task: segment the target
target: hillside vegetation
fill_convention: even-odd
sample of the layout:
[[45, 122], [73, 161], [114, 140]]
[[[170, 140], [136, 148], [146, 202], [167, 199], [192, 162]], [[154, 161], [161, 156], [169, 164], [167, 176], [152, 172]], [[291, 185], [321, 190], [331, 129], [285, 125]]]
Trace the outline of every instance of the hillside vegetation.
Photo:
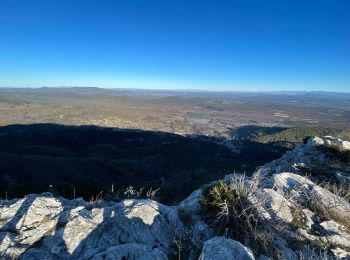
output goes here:
[[270, 133], [265, 128], [261, 128], [257, 127], [256, 131], [255, 131], [248, 136], [248, 139], [256, 142], [265, 143], [273, 143], [291, 148], [297, 143], [301, 143], [305, 141], [308, 137], [315, 136], [334, 136], [338, 138], [345, 139], [350, 139], [350, 130], [343, 130], [331, 128], [327, 128], [319, 126], [298, 126], [300, 127], [282, 128], [276, 128], [277, 130], [276, 132]]

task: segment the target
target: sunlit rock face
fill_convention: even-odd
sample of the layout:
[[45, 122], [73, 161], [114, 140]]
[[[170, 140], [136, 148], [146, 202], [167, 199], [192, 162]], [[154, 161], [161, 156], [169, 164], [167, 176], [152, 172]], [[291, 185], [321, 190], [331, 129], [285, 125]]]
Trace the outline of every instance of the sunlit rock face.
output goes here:
[[28, 249], [32, 245], [39, 242], [42, 237], [53, 234], [59, 221], [60, 214], [63, 212], [62, 202], [48, 194], [43, 194], [42, 196], [30, 195], [20, 200], [14, 200], [3, 203], [0, 209], [0, 253], [5, 256], [16, 258]]
[[183, 225], [176, 210], [150, 200], [127, 200], [104, 207], [98, 208], [92, 208], [88, 203], [81, 200], [67, 200], [60, 198], [54, 198], [50, 193], [40, 195], [30, 195], [22, 199], [3, 202], [1, 206], [0, 217], [1, 221], [0, 240], [0, 251], [1, 257], [10, 259], [20, 257], [24, 259], [90, 258], [95, 256], [97, 260], [103, 255], [108, 256], [121, 255], [125, 252], [135, 251], [135, 255], [143, 253], [161, 259], [173, 253], [173, 241], [175, 237], [179, 237], [183, 231]]
[[346, 151], [350, 150], [350, 142], [342, 140], [342, 139], [335, 138], [331, 136], [325, 136], [321, 138], [317, 137], [311, 139], [311, 143], [312, 143], [317, 146], [322, 146], [335, 147], [341, 151]]

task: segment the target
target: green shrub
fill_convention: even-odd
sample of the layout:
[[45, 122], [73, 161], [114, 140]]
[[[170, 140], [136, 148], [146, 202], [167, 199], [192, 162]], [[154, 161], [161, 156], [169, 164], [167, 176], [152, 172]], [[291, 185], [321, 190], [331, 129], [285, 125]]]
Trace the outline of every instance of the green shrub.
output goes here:
[[201, 204], [203, 211], [203, 212], [208, 213], [220, 210], [220, 204], [225, 201], [231, 207], [233, 207], [234, 201], [234, 195], [232, 191], [228, 185], [223, 181], [218, 181], [220, 182], [216, 185], [212, 187], [208, 188], [204, 191], [204, 194], [201, 199]]
[[274, 243], [269, 231], [273, 226], [272, 222], [267, 222], [262, 220], [257, 209], [264, 203], [263, 199], [252, 200], [251, 198], [257, 189], [257, 184], [261, 177], [258, 175], [250, 180], [246, 180], [244, 176], [238, 177], [234, 179], [228, 184], [223, 181], [219, 181], [216, 185], [210, 187], [205, 190], [201, 199], [201, 204], [205, 221], [213, 227], [219, 235], [226, 236], [239, 241], [253, 250], [256, 254], [277, 255], [278, 250]]

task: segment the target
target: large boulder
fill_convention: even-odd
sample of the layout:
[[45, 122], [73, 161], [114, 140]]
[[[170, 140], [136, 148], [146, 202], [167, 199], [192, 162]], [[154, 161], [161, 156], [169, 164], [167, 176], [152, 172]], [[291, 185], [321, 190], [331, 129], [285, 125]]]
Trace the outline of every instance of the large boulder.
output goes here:
[[223, 260], [251, 260], [255, 259], [254, 255], [250, 249], [242, 245], [240, 242], [222, 237], [215, 237], [206, 241], [204, 244], [201, 254], [199, 258], [201, 260], [214, 260], [218, 259]]
[[289, 198], [290, 201], [296, 200], [300, 203], [306, 203], [311, 204], [324, 212], [327, 212], [334, 216], [337, 216], [337, 218], [341, 218], [350, 223], [350, 203], [345, 199], [321, 187], [313, 182], [307, 178], [293, 173], [283, 172], [285, 173], [276, 174], [271, 178], [272, 182], [273, 189], [285, 197]]

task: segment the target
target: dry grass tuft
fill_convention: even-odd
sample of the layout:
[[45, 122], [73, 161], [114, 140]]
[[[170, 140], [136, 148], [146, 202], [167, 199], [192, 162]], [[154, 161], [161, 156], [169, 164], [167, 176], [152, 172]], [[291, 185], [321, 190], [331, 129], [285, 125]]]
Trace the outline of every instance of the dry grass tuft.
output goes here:
[[265, 202], [263, 198], [255, 195], [262, 177], [257, 173], [253, 178], [247, 179], [244, 175], [234, 178], [229, 184], [222, 181], [215, 185], [205, 190], [201, 202], [204, 218], [208, 223], [216, 229], [219, 234], [239, 241], [253, 250], [256, 254], [277, 255], [279, 254], [278, 248], [273, 242], [272, 230], [275, 229], [273, 221], [265, 221], [261, 218], [261, 214], [258, 210]]

